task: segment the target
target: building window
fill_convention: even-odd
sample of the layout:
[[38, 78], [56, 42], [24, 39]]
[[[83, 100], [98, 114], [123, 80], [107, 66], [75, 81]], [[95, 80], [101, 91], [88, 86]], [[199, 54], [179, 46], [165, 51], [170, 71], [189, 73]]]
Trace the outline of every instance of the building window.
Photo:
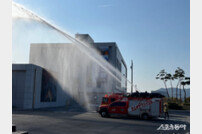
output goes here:
[[108, 61], [109, 59], [109, 47], [103, 47], [105, 48], [100, 48], [101, 55]]
[[121, 65], [121, 73], [123, 77], [122, 78], [121, 83], [121, 87], [125, 89], [126, 89], [127, 83], [127, 70], [122, 60]]
[[45, 70], [43, 70], [42, 74], [42, 78], [41, 93], [41, 102], [55, 102], [56, 100], [57, 93], [56, 86], [56, 82], [52, 76]]
[[98, 80], [97, 83], [97, 88], [101, 88], [101, 81]]

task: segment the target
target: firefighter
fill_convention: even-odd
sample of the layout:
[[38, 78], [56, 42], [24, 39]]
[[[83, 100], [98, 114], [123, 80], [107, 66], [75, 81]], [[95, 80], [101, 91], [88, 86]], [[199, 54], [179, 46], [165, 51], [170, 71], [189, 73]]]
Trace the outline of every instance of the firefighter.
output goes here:
[[167, 116], [168, 120], [169, 119], [168, 106], [166, 102], [164, 105], [164, 108], [165, 120]]

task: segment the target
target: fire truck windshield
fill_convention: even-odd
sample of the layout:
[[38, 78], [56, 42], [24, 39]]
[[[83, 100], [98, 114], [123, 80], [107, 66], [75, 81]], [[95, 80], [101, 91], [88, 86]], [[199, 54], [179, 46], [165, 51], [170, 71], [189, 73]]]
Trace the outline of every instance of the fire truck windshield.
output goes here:
[[102, 99], [102, 103], [107, 104], [108, 102], [108, 98], [104, 97]]

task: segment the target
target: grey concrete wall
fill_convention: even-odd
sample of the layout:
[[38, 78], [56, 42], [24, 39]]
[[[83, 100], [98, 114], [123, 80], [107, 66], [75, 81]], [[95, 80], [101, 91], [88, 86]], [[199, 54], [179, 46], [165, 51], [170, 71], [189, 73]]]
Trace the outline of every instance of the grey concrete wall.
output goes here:
[[[96, 82], [98, 78], [98, 71], [94, 72], [91, 70], [103, 70], [98, 67], [93, 65], [94, 63], [79, 50], [74, 46], [66, 44], [32, 44], [30, 48], [30, 64], [22, 64], [18, 65], [14, 64], [13, 67], [13, 94], [18, 94], [13, 96], [13, 104], [20, 108], [26, 109], [47, 107], [51, 107], [64, 106], [68, 102], [74, 100], [86, 101], [95, 99], [94, 96], [98, 95], [95, 102], [99, 102], [101, 97], [106, 93], [115, 92], [120, 92], [116, 88], [117, 84], [115, 79], [108, 76], [109, 79], [105, 79], [108, 83], [100, 88], [96, 87]], [[41, 102], [42, 79], [42, 76], [44, 69], [51, 73], [53, 77], [58, 80], [56, 83], [57, 93], [56, 102]], [[92, 44], [97, 47], [105, 47], [105, 46], [110, 48], [110, 54], [109, 63], [113, 65], [117, 69], [117, 61], [121, 61], [125, 62], [115, 42], [98, 43], [94, 43], [93, 39], [87, 34], [79, 35], [77, 33], [76, 38], [80, 39], [85, 42]], [[92, 83], [88, 87], [87, 83], [88, 79], [91, 79]], [[38, 45], [39, 46], [31, 47], [34, 45]], [[74, 59], [77, 59], [75, 64]], [[94, 95], [87, 95], [92, 94]]]
[[[41, 92], [40, 88], [42, 81], [41, 82], [43, 70], [35, 72], [36, 76], [35, 81], [39, 84], [35, 84], [37, 89], [34, 94], [35, 94], [34, 108], [63, 106], [72, 101], [76, 101], [83, 105], [86, 102], [92, 102], [99, 103], [104, 94], [112, 92], [123, 92], [122, 89], [117, 90], [117, 85], [116, 80], [106, 73], [108, 79], [100, 79], [104, 73], [102, 73], [102, 68], [95, 64], [89, 56], [87, 56], [83, 50], [77, 46], [73, 44], [56, 43], [46, 44], [31, 44], [30, 51], [30, 63], [41, 67], [50, 73], [56, 81], [55, 85], [57, 90], [57, 96], [55, 102], [40, 102]], [[115, 41], [110, 43], [94, 43], [96, 47], [109, 47], [110, 50], [109, 61], [116, 69], [117, 67], [117, 61], [123, 60], [121, 55], [117, 47]], [[96, 85], [99, 80], [103, 81], [101, 88]], [[119, 55], [117, 57], [117, 50]]]
[[59, 88], [62, 88], [58, 85], [56, 85], [57, 87], [57, 94], [56, 101], [54, 102], [41, 102], [42, 79], [42, 76], [44, 69], [38, 66], [31, 64], [13, 64], [12, 69], [12, 106], [17, 109], [33, 109], [49, 107], [55, 107], [62, 106], [66, 105], [67, 97], [65, 98], [64, 96], [64, 92]]
[[24, 102], [24, 97], [25, 83], [26, 71], [22, 70], [16, 70], [12, 72], [12, 77], [13, 75], [12, 80], [12, 106], [18, 108], [23, 108]]
[[88, 45], [93, 45], [94, 41], [90, 36], [91, 35], [85, 34], [75, 34], [75, 38], [87, 44], [87, 45], [90, 44]]
[[[61, 106], [71, 102], [77, 102], [82, 105], [84, 105], [91, 100], [95, 96], [89, 94], [95, 93], [99, 99], [102, 97], [99, 93], [108, 93], [112, 92], [112, 88], [111, 83], [113, 83], [109, 75], [108, 78], [104, 84], [102, 84], [101, 88], [97, 87], [98, 75], [100, 75], [101, 67], [97, 65], [92, 60], [89, 56], [77, 46], [73, 44], [57, 43], [46, 44], [42, 43], [43, 44], [31, 44], [30, 51], [30, 63], [40, 66], [47, 70], [57, 81], [57, 102], [52, 102], [51, 106]], [[38, 104], [44, 106], [49, 105], [48, 103], [42, 103]]]
[[[124, 64], [126, 71], [126, 75], [127, 73], [127, 67], [122, 55], [118, 47], [117, 48], [117, 44], [114, 42], [97, 42], [93, 44], [95, 45], [95, 46], [98, 50], [102, 50], [103, 47], [109, 47], [110, 49], [109, 55], [109, 59], [108, 62], [112, 65], [118, 70], [121, 72], [122, 71], [121, 64], [122, 63]], [[124, 89], [119, 89], [121, 87], [121, 83], [117, 82], [119, 81], [114, 80], [113, 84], [113, 88], [115, 91], [113, 92], [123, 92], [123, 90], [124, 90], [125, 93], [127, 91]], [[127, 84], [124, 85], [127, 87]], [[122, 79], [121, 77], [120, 79]], [[127, 75], [126, 76], [127, 78]]]
[[30, 109], [34, 108], [34, 103], [32, 102], [36, 99], [32, 98], [35, 96], [33, 91], [40, 92], [41, 88], [41, 76], [42, 68], [39, 67], [31, 64], [13, 64], [12, 67], [12, 100], [12, 105], [14, 108], [25, 109]]

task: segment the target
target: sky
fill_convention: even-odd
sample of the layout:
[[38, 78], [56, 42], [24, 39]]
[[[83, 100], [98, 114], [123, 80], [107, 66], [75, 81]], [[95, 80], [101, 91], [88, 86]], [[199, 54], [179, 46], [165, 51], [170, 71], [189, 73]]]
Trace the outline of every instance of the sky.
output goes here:
[[169, 73], [173, 73], [178, 66], [184, 69], [186, 77], [190, 75], [190, 0], [84, 0], [51, 0], [13, 0], [13, 1], [22, 5], [46, 19], [52, 22], [67, 31], [73, 35], [77, 33], [88, 34], [93, 38], [95, 42], [116, 42], [126, 62], [128, 70], [128, 78], [130, 81], [130, 69], [131, 59], [134, 63], [134, 82], [137, 86], [138, 90], [143, 91], [149, 91], [156, 90], [164, 86], [162, 82], [154, 78], [163, 68]]

